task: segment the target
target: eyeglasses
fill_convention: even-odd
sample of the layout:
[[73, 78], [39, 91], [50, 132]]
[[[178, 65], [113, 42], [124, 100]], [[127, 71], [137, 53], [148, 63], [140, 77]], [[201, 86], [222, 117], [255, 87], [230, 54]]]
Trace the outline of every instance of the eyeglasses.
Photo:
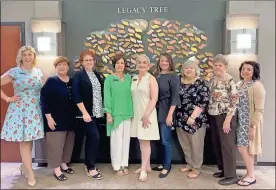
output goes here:
[[92, 62], [92, 60], [95, 64], [96, 63], [96, 59], [86, 59], [88, 60], [83, 60], [83, 62]]

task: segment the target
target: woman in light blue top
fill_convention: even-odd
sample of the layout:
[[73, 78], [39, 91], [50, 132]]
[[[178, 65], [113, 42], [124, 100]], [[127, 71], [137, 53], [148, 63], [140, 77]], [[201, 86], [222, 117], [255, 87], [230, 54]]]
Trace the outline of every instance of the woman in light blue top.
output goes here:
[[40, 92], [42, 85], [43, 76], [41, 70], [34, 68], [36, 61], [36, 54], [34, 49], [30, 46], [23, 46], [18, 50], [17, 59], [17, 67], [12, 68], [3, 75], [1, 77], [1, 86], [5, 85], [12, 82], [14, 91], [14, 96], [8, 97], [1, 89], [1, 98], [5, 100], [9, 105], [6, 115], [1, 135], [1, 139], [14, 142], [19, 142], [20, 151], [23, 163], [20, 168], [21, 173], [24, 173], [26, 178], [28, 178], [28, 186], [34, 187], [36, 184], [34, 173], [32, 169], [32, 153], [33, 140], [44, 138], [44, 131], [42, 115], [40, 107]]

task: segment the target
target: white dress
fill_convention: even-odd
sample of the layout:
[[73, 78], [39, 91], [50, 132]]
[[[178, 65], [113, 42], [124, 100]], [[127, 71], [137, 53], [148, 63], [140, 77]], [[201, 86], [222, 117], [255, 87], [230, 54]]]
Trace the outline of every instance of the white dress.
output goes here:
[[160, 139], [158, 123], [157, 118], [157, 112], [155, 107], [153, 111], [152, 111], [149, 117], [149, 121], [152, 123], [147, 127], [149, 128], [143, 128], [142, 125], [142, 118], [150, 101], [150, 84], [149, 80], [152, 75], [148, 73], [146, 75], [141, 78], [140, 82], [139, 83], [138, 76], [138, 75], [134, 76], [132, 80], [131, 90], [132, 96], [134, 113], [134, 117], [132, 118], [131, 131], [131, 137], [136, 137], [141, 140], [158, 140]]

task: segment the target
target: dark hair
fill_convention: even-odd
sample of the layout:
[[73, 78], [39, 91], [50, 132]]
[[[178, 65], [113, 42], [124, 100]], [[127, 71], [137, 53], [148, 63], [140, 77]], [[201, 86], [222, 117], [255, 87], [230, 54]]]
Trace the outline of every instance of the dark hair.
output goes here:
[[123, 55], [124, 54], [118, 54], [114, 56], [112, 60], [112, 64], [115, 69], [115, 67], [116, 63], [121, 59], [125, 60], [124, 61], [125, 67], [126, 69], [127, 64], [126, 60]]
[[174, 72], [174, 65], [173, 60], [171, 55], [167, 53], [161, 53], [157, 62], [157, 69], [155, 75], [158, 76], [161, 72], [162, 70], [160, 66], [160, 61], [162, 56], [166, 57], [169, 63], [169, 71]]
[[253, 73], [252, 80], [259, 80], [260, 78], [260, 67], [259, 63], [258, 63], [254, 61], [244, 61], [239, 68], [240, 75], [240, 79], [243, 80], [243, 77], [241, 76], [241, 72], [243, 65], [247, 64], [252, 66], [253, 68]]

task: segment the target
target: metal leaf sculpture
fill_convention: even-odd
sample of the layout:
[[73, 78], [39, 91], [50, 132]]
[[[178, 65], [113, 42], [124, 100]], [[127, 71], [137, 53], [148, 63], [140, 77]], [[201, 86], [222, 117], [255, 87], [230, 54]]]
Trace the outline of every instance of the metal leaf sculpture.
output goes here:
[[[132, 75], [136, 73], [136, 57], [140, 54], [147, 54], [151, 60], [150, 72], [155, 72], [157, 59], [162, 52], [166, 52], [172, 55], [176, 71], [180, 75], [182, 63], [191, 58], [196, 59], [201, 70], [201, 76], [208, 81], [212, 71], [212, 53], [208, 53], [203, 51], [207, 44], [207, 35], [201, 30], [190, 24], [186, 24], [180, 21], [174, 20], [169, 20], [161, 18], [157, 18], [148, 22], [144, 19], [122, 20], [116, 23], [111, 23], [105, 30], [92, 32], [86, 38], [84, 42], [85, 48], [94, 52], [96, 56], [97, 62], [96, 66], [98, 71], [102, 72], [106, 75], [113, 73], [113, 70], [111, 62], [112, 58], [118, 53], [123, 53], [127, 61], [127, 72]], [[75, 69], [79, 69], [80, 63], [75, 59]]]

